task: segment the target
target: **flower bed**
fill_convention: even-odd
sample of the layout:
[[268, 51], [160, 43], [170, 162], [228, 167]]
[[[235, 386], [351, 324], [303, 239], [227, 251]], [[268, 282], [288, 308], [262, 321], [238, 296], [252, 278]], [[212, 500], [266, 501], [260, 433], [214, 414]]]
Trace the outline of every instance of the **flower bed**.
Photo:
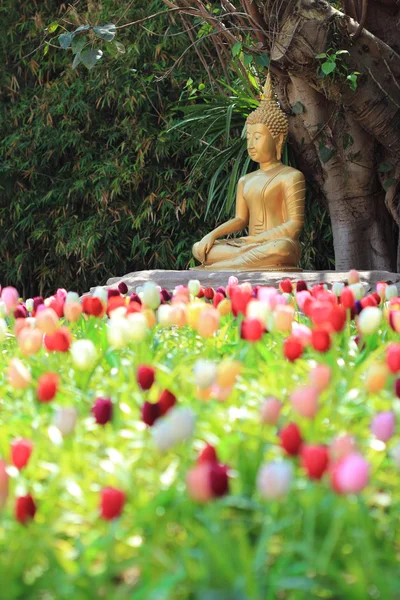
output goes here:
[[379, 283], [375, 292], [366, 295], [356, 272], [350, 272], [348, 285], [306, 287], [306, 282], [282, 281], [278, 289], [240, 284], [232, 277], [225, 288], [203, 289], [195, 279], [172, 293], [149, 283], [129, 296], [125, 285], [81, 299], [60, 289], [52, 298], [21, 301], [15, 288], [2, 289], [0, 307], [1, 372], [0, 389], [0, 598], [17, 599], [111, 598], [216, 600], [326, 598], [398, 598], [400, 437], [398, 425], [400, 386], [400, 300], [396, 286]]

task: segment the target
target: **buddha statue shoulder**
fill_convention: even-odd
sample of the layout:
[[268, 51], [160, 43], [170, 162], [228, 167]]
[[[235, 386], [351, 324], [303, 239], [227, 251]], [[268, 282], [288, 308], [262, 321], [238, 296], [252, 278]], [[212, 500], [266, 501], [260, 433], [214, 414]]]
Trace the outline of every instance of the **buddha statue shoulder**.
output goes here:
[[[247, 147], [250, 157], [259, 164], [259, 169], [242, 177], [237, 186], [235, 217], [222, 224], [205, 236], [193, 246], [193, 255], [201, 264], [201, 268], [212, 270], [278, 270], [295, 271], [301, 256], [299, 237], [304, 224], [305, 180], [302, 172], [281, 163], [282, 152], [288, 133], [288, 121], [275, 99], [269, 74], [264, 90], [264, 95], [257, 109], [248, 116], [246, 123]], [[238, 238], [224, 239], [219, 238], [247, 229], [249, 236]]]

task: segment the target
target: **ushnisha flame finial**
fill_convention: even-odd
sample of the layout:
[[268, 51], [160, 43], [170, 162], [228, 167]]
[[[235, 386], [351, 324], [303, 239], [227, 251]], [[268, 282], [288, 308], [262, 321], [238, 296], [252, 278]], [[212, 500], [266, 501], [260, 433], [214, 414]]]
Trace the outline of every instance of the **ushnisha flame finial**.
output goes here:
[[275, 140], [281, 136], [281, 144], [283, 148], [288, 132], [288, 121], [287, 117], [280, 107], [275, 98], [270, 72], [268, 76], [265, 84], [261, 101], [257, 109], [250, 114], [247, 119], [246, 124], [265, 124]]

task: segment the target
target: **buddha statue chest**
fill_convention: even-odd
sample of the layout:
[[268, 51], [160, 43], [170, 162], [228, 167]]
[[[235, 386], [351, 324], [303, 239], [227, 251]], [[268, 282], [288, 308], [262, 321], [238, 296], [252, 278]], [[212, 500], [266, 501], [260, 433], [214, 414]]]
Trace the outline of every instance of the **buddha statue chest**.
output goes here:
[[286, 216], [284, 192], [282, 179], [280, 175], [284, 169], [280, 168], [279, 171], [275, 169], [270, 172], [266, 172], [259, 170], [252, 174], [246, 177], [243, 189], [243, 195], [249, 211], [249, 235], [257, 235], [281, 224], [285, 221]]

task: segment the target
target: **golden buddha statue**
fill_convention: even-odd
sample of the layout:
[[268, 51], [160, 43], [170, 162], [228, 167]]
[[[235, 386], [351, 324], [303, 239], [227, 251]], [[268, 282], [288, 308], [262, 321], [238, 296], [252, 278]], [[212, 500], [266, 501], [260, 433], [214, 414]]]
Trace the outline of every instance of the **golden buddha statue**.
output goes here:
[[[301, 255], [301, 247], [298, 239], [304, 225], [305, 178], [300, 171], [282, 164], [281, 159], [282, 152], [288, 133], [288, 120], [274, 98], [270, 75], [269, 74], [260, 106], [248, 116], [246, 123], [248, 153], [253, 160], [259, 163], [259, 169], [242, 177], [239, 181], [237, 189], [235, 217], [224, 223], [208, 234], [193, 246], [193, 255], [202, 264], [201, 268], [213, 270], [275, 270], [298, 271], [296, 267]], [[249, 234], [247, 237], [218, 240], [218, 238], [241, 231], [248, 227]]]

